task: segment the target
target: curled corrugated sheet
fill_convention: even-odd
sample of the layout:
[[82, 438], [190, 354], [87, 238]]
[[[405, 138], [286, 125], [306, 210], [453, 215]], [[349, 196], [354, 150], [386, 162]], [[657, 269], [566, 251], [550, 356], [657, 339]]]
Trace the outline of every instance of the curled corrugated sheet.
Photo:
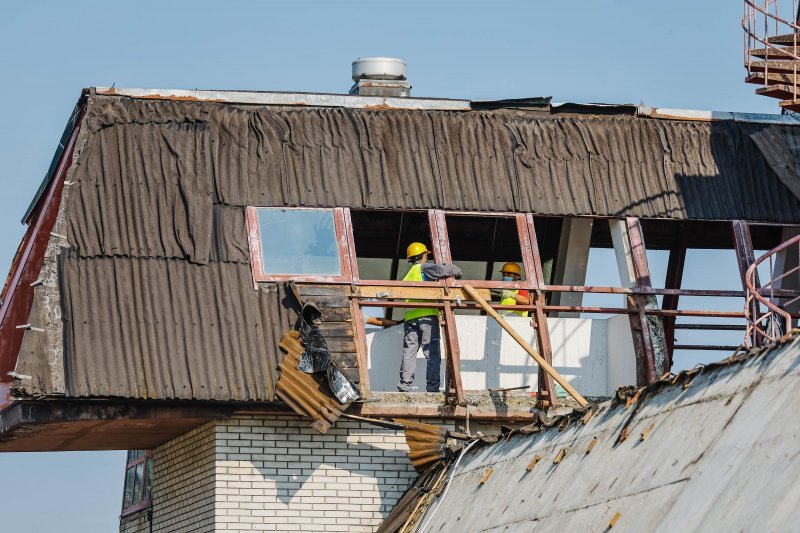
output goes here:
[[329, 428], [350, 405], [350, 402], [342, 404], [332, 397], [323, 382], [298, 369], [300, 358], [305, 350], [300, 341], [300, 333], [295, 330], [290, 330], [281, 338], [280, 347], [286, 354], [280, 365], [280, 377], [277, 383], [276, 393], [278, 398], [291, 407], [296, 413], [314, 419], [310, 426], [321, 433], [326, 433]]
[[392, 419], [396, 422], [402, 424], [405, 428], [406, 441], [409, 447], [409, 458], [417, 472], [422, 472], [434, 463], [445, 457], [446, 453], [447, 430], [442, 426], [423, 423], [405, 419]]

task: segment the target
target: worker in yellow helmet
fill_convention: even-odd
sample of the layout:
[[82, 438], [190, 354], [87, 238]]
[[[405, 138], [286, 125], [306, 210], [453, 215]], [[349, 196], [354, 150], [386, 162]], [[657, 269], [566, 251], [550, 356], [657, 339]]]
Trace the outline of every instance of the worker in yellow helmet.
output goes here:
[[[439, 392], [441, 364], [440, 341], [439, 314], [437, 309], [429, 308], [412, 308], [405, 311], [403, 350], [398, 390], [402, 392], [410, 392], [415, 376], [417, 351], [421, 348], [426, 359], [426, 392]], [[433, 281], [449, 277], [461, 278], [461, 271], [457, 266], [428, 263], [430, 252], [424, 243], [414, 242], [407, 247], [406, 259], [413, 265], [402, 280], [414, 282]]]
[[[530, 298], [527, 290], [506, 289], [499, 292], [500, 305], [530, 305]], [[522, 270], [519, 264], [512, 262], [507, 262], [501, 267], [502, 280], [508, 282], [515, 282], [522, 280]], [[521, 311], [501, 310], [500, 313], [506, 315], [517, 315], [525, 317], [529, 316], [528, 311]]]

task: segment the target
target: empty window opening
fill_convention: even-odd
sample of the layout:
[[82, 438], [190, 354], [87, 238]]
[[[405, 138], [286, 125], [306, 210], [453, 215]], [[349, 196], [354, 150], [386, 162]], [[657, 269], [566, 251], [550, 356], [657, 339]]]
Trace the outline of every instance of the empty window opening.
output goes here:
[[427, 212], [373, 211], [365, 211], [351, 210], [351, 217], [359, 277], [363, 280], [401, 280], [408, 272], [411, 266], [406, 257], [406, 251], [409, 244], [418, 242], [433, 250]]
[[563, 223], [563, 218], [559, 217], [534, 217], [534, 224], [539, 252], [544, 284], [554, 284], [553, 278], [554, 266], [558, 254], [562, 231]]
[[516, 221], [513, 217], [490, 216], [468, 216], [447, 214], [446, 219], [447, 230], [452, 262], [462, 268], [464, 280], [502, 280], [501, 268], [507, 263], [515, 263], [519, 268], [522, 280], [526, 279]]

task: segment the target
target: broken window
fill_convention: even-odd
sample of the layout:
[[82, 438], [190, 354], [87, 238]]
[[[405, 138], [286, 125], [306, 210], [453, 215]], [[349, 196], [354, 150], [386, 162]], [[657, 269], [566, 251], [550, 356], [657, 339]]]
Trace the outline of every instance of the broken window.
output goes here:
[[122, 515], [124, 516], [148, 507], [151, 503], [151, 494], [153, 471], [153, 456], [152, 451], [140, 450], [129, 450], [127, 458], [125, 481], [123, 494]]
[[349, 277], [348, 259], [345, 255], [343, 209], [271, 208], [249, 208], [248, 213], [248, 223], [250, 234], [251, 256], [257, 281], [278, 281], [286, 279], [301, 281], [347, 281]]

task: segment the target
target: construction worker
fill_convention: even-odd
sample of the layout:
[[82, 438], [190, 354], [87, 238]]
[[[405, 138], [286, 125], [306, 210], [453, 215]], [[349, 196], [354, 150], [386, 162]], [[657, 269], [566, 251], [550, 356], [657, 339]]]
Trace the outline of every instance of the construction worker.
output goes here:
[[[500, 291], [499, 296], [501, 305], [530, 305], [530, 298], [527, 290], [520, 290], [509, 289]], [[506, 282], [516, 282], [522, 280], [522, 271], [520, 265], [514, 262], [507, 262], [501, 267], [502, 280]], [[508, 315], [517, 315], [525, 317], [529, 316], [529, 311], [521, 311], [501, 310], [499, 314]]]
[[[439, 315], [438, 310], [431, 308], [413, 308], [405, 311], [403, 351], [398, 389], [401, 393], [411, 391], [415, 376], [417, 351], [421, 347], [426, 360], [426, 392], [438, 392], [440, 385], [440, 370], [441, 364]], [[428, 258], [431, 253], [423, 243], [413, 242], [407, 248], [406, 258], [413, 265], [402, 280], [415, 282], [432, 281], [449, 277], [461, 277], [461, 270], [453, 265], [440, 265], [428, 262]]]

